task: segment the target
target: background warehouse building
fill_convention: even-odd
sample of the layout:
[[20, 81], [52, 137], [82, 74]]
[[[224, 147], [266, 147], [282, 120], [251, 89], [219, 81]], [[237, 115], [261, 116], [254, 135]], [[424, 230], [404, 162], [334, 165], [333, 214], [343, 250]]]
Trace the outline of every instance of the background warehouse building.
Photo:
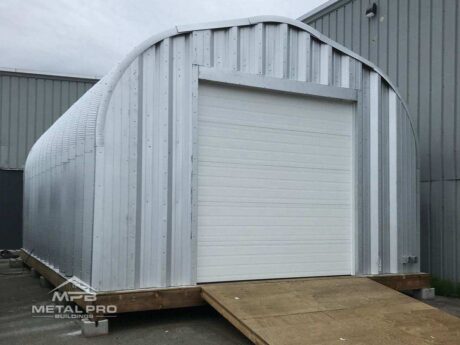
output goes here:
[[0, 225], [0, 249], [16, 249], [22, 247], [22, 210], [23, 188], [23, 170], [27, 155], [34, 142], [49, 128], [60, 115], [64, 112], [92, 86], [96, 83], [98, 79], [76, 76], [67, 76], [1, 68], [0, 73]]
[[460, 170], [460, 70], [459, 66], [460, 44], [460, 3], [456, 0], [381, 0], [373, 2], [368, 0], [340, 0], [329, 2], [298, 19], [315, 28], [320, 32], [373, 62], [394, 80], [408, 104], [420, 141], [421, 183], [421, 248], [422, 270], [432, 273], [434, 277], [442, 279], [437, 285], [438, 292], [453, 293], [457, 283], [457, 295], [460, 281]]
[[53, 270], [98, 291], [156, 287], [188, 286], [203, 282], [291, 277], [419, 272], [419, 248], [417, 138], [406, 105], [391, 81], [366, 60], [319, 34], [301, 22], [280, 17], [265, 16], [198, 25], [180, 26], [150, 38], [139, 46], [67, 111], [34, 145], [28, 157], [25, 170], [24, 248]]

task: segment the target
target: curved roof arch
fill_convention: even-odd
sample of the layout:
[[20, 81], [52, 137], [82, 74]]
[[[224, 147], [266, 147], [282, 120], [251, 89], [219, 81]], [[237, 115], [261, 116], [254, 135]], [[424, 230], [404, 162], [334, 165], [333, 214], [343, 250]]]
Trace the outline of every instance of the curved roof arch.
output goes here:
[[407, 115], [414, 138], [417, 153], [418, 155], [418, 140], [413, 121], [406, 102], [400, 93], [395, 83], [379, 68], [375, 64], [329, 38], [313, 28], [297, 20], [285, 17], [279, 16], [264, 15], [239, 19], [178, 26], [152, 36], [147, 39], [138, 45], [122, 60], [121, 60], [109, 74], [101, 80], [106, 89], [102, 97], [97, 115], [96, 126], [96, 146], [102, 146], [104, 142], [103, 133], [108, 105], [110, 101], [112, 93], [117, 83], [127, 68], [136, 58], [150, 47], [167, 38], [199, 30], [219, 29], [239, 26], [247, 26], [262, 23], [270, 23], [287, 24], [307, 32], [318, 40], [351, 57], [359, 61], [379, 74], [386, 83], [394, 90], [401, 102]]

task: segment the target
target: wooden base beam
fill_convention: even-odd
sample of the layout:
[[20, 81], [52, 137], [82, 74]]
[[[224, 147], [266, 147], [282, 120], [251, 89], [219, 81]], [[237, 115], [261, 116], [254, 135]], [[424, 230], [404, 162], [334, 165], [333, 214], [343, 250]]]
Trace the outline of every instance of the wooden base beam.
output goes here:
[[398, 291], [418, 290], [431, 287], [431, 275], [427, 273], [411, 273], [407, 274], [394, 274], [372, 275], [367, 277], [379, 283]]
[[[187, 286], [185, 287], [163, 288], [144, 289], [116, 291], [96, 292], [96, 301], [92, 302], [84, 302], [83, 299], [76, 299], [75, 303], [86, 310], [89, 304], [104, 306], [113, 305], [117, 307], [117, 313], [152, 310], [180, 308], [204, 305], [205, 303], [201, 296], [201, 286]], [[65, 282], [67, 279], [22, 249], [19, 254], [27, 266], [34, 269], [54, 286], [58, 286]], [[84, 293], [83, 290], [71, 284], [65, 284], [59, 291], [71, 291]]]
[[[108, 305], [116, 305], [118, 313], [152, 310], [168, 309], [199, 306], [206, 304], [202, 296], [202, 285], [181, 287], [161, 288], [97, 292], [95, 302], [86, 302], [82, 299], [74, 300], [78, 305], [86, 310], [86, 306], [90, 304], [107, 306]], [[394, 274], [365, 276], [375, 281], [398, 291], [415, 290], [431, 287], [431, 275], [424, 273], [417, 273], [415, 274]], [[44, 277], [54, 286], [58, 286], [65, 282], [66, 278], [61, 275], [41, 261], [31, 255], [26, 251], [22, 249], [19, 253], [25, 265], [35, 269], [38, 273]], [[72, 284], [66, 284], [59, 290], [64, 291], [71, 291], [84, 293], [84, 291]], [[280, 279], [270, 281], [295, 281], [296, 279]], [[298, 279], [327, 279], [322, 277], [317, 278], [311, 277]], [[261, 284], [269, 280], [261, 280]]]

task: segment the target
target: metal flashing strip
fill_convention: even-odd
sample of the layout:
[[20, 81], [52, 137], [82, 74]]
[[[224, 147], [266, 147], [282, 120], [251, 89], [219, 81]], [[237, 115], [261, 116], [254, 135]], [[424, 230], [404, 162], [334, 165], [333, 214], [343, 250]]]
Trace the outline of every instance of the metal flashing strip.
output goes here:
[[357, 90], [317, 84], [315, 83], [302, 82], [278, 78], [269, 77], [262, 75], [257, 75], [232, 71], [225, 71], [213, 68], [199, 67], [199, 79], [213, 82], [217, 82], [243, 86], [271, 90], [290, 93], [303, 94], [319, 97], [350, 101], [355, 101], [358, 99]]
[[398, 158], [398, 144], [397, 139], [398, 133], [397, 124], [397, 100], [396, 95], [391, 89], [389, 92], [389, 201], [390, 205], [389, 214], [389, 230], [390, 252], [390, 273], [398, 273], [398, 203], [397, 205], [398, 197], [398, 164], [397, 166]]
[[370, 103], [369, 107], [370, 119], [370, 268], [372, 274], [378, 274], [380, 270], [379, 253], [379, 239], [380, 217], [380, 193], [379, 189], [380, 177], [380, 153], [379, 142], [380, 138], [379, 127], [379, 117], [380, 77], [376, 72], [371, 72], [370, 77]]

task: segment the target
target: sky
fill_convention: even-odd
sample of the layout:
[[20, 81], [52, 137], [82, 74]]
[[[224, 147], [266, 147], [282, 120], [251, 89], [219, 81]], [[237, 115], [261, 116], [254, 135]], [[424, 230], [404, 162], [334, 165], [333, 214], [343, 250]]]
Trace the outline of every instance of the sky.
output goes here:
[[180, 25], [261, 15], [274, 15], [290, 17], [295, 19], [326, 1], [323, 0], [161, 0], [0, 0], [0, 67], [30, 70], [62, 74], [74, 74], [90, 76], [103, 76], [134, 47], [147, 38], [176, 25]]

